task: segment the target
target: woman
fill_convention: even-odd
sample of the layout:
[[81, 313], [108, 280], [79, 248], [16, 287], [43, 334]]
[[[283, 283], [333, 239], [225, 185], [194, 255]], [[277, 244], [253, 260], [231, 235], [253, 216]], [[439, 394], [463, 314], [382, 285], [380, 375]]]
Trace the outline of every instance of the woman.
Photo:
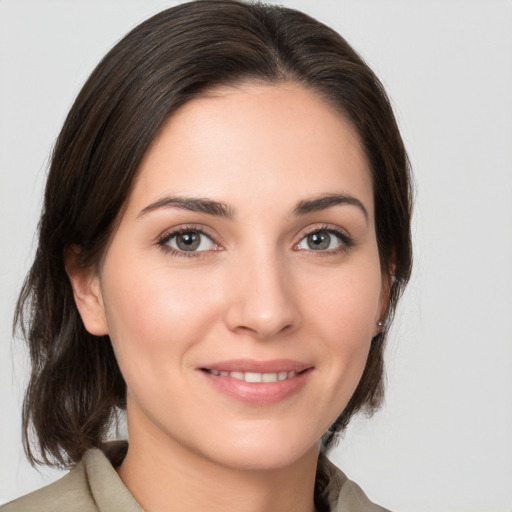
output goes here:
[[[37, 255], [20, 297], [16, 319], [30, 346], [33, 367], [24, 405], [25, 445], [30, 461], [74, 468], [65, 478], [7, 506], [1, 510], [293, 510], [297, 511], [380, 510], [325, 457], [339, 433], [358, 410], [374, 411], [382, 399], [383, 346], [394, 308], [411, 272], [410, 187], [407, 157], [388, 100], [374, 74], [339, 35], [298, 11], [226, 0], [182, 4], [161, 13], [135, 28], [109, 52], [89, 78], [71, 109], [55, 147], [47, 183]], [[107, 443], [108, 433], [126, 408], [129, 443]], [[32, 430], [37, 443], [28, 444]]]

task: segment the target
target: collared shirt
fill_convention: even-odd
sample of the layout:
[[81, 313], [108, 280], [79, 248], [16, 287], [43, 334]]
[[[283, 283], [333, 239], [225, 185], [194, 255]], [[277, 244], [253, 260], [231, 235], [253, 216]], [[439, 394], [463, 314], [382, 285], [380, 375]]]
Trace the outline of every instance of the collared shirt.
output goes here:
[[[0, 512], [145, 512], [122, 482], [115, 469], [121, 462], [127, 449], [127, 443], [109, 443], [104, 452], [98, 449], [91, 449], [86, 452], [83, 458], [69, 473], [59, 480], [43, 488], [0, 507]], [[358, 485], [351, 481], [324, 456], [320, 456], [317, 474], [317, 485], [329, 506], [331, 512], [389, 512], [371, 502]]]

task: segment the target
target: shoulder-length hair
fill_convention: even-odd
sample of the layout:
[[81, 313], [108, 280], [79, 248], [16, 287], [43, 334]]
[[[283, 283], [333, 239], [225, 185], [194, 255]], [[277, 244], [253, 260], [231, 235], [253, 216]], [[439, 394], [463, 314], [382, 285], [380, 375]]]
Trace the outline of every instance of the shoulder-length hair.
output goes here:
[[[87, 449], [101, 446], [119, 411], [126, 405], [126, 386], [118, 366], [108, 336], [96, 337], [86, 331], [79, 315], [64, 265], [64, 250], [71, 246], [80, 246], [79, 265], [93, 268], [102, 256], [115, 227], [142, 158], [162, 125], [177, 108], [215, 87], [254, 79], [272, 84], [295, 82], [317, 94], [354, 125], [371, 168], [374, 195], [376, 235], [383, 275], [389, 276], [389, 321], [411, 270], [411, 190], [408, 159], [388, 98], [375, 74], [339, 34], [303, 13], [283, 7], [243, 3], [233, 0], [200, 0], [167, 9], [137, 26], [103, 58], [83, 87], [70, 110], [54, 148], [47, 180], [36, 255], [19, 297], [14, 321], [29, 345], [32, 371], [23, 406], [24, 445], [30, 462], [66, 467], [79, 461]], [[383, 351], [388, 323], [372, 342], [366, 367], [355, 393], [331, 429], [324, 436], [323, 450], [329, 448], [357, 410], [373, 411], [380, 404], [383, 393]]]

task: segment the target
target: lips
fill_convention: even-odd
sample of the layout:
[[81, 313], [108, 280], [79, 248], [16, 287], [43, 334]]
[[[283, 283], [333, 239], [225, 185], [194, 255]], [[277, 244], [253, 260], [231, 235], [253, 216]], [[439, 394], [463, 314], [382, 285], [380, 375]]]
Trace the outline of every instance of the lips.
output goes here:
[[314, 368], [312, 365], [292, 360], [255, 361], [251, 360], [231, 360], [206, 365], [198, 368], [212, 386], [226, 395], [241, 401], [252, 404], [269, 404], [281, 401], [299, 392], [307, 381]]

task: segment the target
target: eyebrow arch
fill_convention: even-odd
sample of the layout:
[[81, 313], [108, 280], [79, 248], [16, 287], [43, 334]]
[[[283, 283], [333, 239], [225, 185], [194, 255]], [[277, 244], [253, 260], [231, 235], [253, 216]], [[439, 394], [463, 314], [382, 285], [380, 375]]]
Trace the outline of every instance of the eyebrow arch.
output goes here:
[[313, 212], [321, 211], [334, 206], [346, 204], [358, 207], [364, 215], [367, 221], [369, 217], [367, 209], [360, 200], [352, 196], [344, 194], [328, 194], [313, 199], [300, 201], [294, 209], [292, 213], [297, 216], [304, 215]]
[[139, 218], [152, 211], [163, 208], [175, 208], [217, 216], [224, 217], [230, 219], [233, 217], [233, 213], [232, 208], [225, 204], [220, 202], [208, 199], [171, 196], [166, 196], [147, 206], [136, 216]]

